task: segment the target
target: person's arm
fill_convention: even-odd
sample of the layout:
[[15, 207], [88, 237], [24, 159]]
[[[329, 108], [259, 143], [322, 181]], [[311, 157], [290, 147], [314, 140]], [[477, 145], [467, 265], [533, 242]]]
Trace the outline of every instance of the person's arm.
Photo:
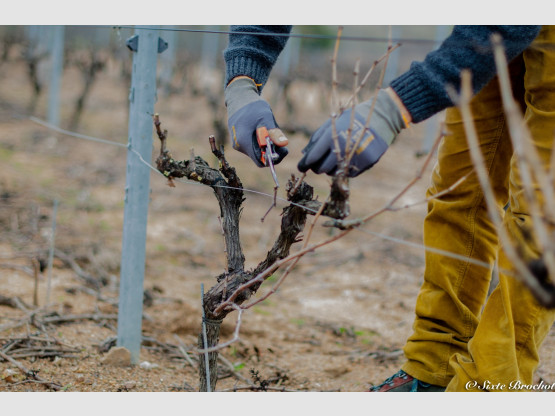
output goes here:
[[224, 58], [226, 70], [225, 77], [225, 86], [227, 86], [231, 80], [239, 76], [246, 76], [254, 80], [261, 92], [279, 55], [285, 46], [292, 28], [292, 26], [262, 26], [232, 25], [230, 28], [229, 43], [224, 53]]
[[485, 86], [496, 74], [496, 70], [491, 41], [491, 35], [498, 32], [502, 37], [506, 55], [509, 61], [519, 55], [537, 36], [541, 26], [512, 26], [455, 26], [451, 34], [442, 44], [439, 49], [428, 54], [423, 62], [413, 62], [409, 70], [391, 82], [390, 86], [395, 92], [409, 112], [414, 123], [420, 122], [453, 105], [446, 91], [445, 85], [451, 85], [460, 91], [460, 74], [463, 69], [470, 69], [472, 76], [472, 83], [475, 93]]
[[273, 162], [277, 165], [288, 153], [287, 145], [288, 141], [276, 122], [270, 105], [262, 98], [260, 94], [279, 55], [285, 46], [292, 26], [231, 26], [231, 33], [229, 37], [229, 44], [224, 52], [225, 68], [225, 103], [228, 115], [228, 127], [233, 148], [249, 156], [257, 166], [262, 167], [261, 153], [256, 137], [256, 130], [260, 127], [266, 127], [279, 158]]
[[[438, 50], [428, 54], [423, 62], [414, 62], [408, 71], [392, 81], [389, 87], [378, 92], [369, 125], [365, 127], [366, 120], [371, 110], [373, 99], [355, 106], [355, 125], [351, 126], [351, 109], [346, 110], [336, 121], [336, 128], [343, 153], [347, 136], [364, 135], [351, 162], [349, 176], [357, 176], [377, 163], [396, 137], [410, 122], [417, 123], [453, 105], [447, 93], [446, 86], [450, 85], [460, 90], [460, 74], [463, 69], [471, 69], [474, 92], [480, 91], [495, 75], [496, 70], [490, 36], [494, 33], [499, 33], [502, 37], [507, 57], [509, 61], [521, 53], [537, 36], [541, 26], [456, 26], [451, 34], [442, 44]], [[334, 145], [331, 123], [329, 119], [312, 136], [309, 143], [303, 150], [304, 155], [297, 165], [301, 172], [312, 170], [316, 173], [326, 173], [332, 176], [337, 170], [337, 157], [333, 151]]]

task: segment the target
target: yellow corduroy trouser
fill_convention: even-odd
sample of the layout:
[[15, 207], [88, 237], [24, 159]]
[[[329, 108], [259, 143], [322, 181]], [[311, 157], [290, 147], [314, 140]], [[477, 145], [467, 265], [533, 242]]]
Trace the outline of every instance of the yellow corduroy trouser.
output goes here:
[[[446, 391], [518, 391], [533, 383], [533, 375], [539, 363], [538, 350], [555, 319], [555, 311], [542, 308], [523, 285], [512, 276], [499, 272], [499, 283], [488, 298], [488, 291], [494, 264], [498, 258], [500, 272], [512, 270], [511, 262], [500, 247], [496, 231], [488, 215], [486, 203], [477, 177], [474, 172], [460, 185], [440, 198], [431, 200], [424, 224], [424, 242], [426, 246], [438, 248], [490, 264], [490, 269], [466, 261], [428, 252], [423, 284], [417, 299], [413, 331], [404, 349], [407, 361], [402, 370], [422, 381], [447, 387]], [[504, 223], [511, 237], [520, 247], [529, 261], [539, 257], [539, 248], [532, 231], [531, 219], [505, 119], [498, 82], [496, 77], [473, 98], [471, 106], [481, 148], [499, 211], [504, 217]], [[528, 127], [544, 168], [548, 170], [555, 136], [555, 26], [544, 26], [535, 40], [509, 67], [514, 97], [520, 104]], [[428, 196], [446, 189], [473, 169], [460, 113], [453, 107], [446, 112], [446, 126], [449, 133], [441, 142]], [[542, 193], [536, 188], [535, 193], [541, 202]]]

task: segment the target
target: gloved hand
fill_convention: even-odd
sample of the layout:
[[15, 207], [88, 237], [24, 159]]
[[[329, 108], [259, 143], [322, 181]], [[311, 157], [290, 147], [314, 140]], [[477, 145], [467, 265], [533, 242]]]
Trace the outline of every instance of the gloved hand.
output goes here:
[[[367, 118], [372, 106], [372, 99], [362, 103], [354, 107], [355, 114], [354, 123], [352, 127], [351, 140], [353, 147], [362, 131], [363, 137], [351, 160], [348, 173], [349, 178], [357, 176], [374, 165], [385, 152], [395, 138], [406, 125], [401, 109], [386, 90], [380, 90], [377, 95], [375, 104], [368, 128], [364, 128]], [[317, 174], [326, 173], [331, 176], [337, 172], [337, 157], [334, 151], [334, 144], [332, 136], [332, 124], [330, 119], [319, 128], [312, 136], [308, 144], [303, 150], [304, 155], [298, 164], [299, 171], [305, 172], [311, 169]], [[345, 146], [351, 121], [351, 109], [349, 109], [336, 119], [336, 129], [342, 155], [345, 156]]]
[[261, 152], [257, 142], [256, 131], [258, 127], [266, 127], [272, 141], [275, 145], [275, 151], [280, 157], [272, 163], [277, 164], [288, 154], [288, 149], [285, 147], [289, 142], [278, 127], [269, 104], [259, 96], [257, 87], [252, 79], [247, 77], [237, 77], [229, 83], [225, 90], [225, 100], [228, 116], [228, 126], [233, 148], [247, 155], [260, 167], [264, 166], [261, 160]]

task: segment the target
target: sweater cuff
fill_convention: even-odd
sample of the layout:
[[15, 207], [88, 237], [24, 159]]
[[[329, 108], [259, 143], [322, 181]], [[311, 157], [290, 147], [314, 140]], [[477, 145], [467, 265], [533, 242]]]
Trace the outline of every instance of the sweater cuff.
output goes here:
[[269, 76], [269, 70], [258, 62], [258, 60], [243, 56], [243, 57], [232, 58], [226, 62], [225, 86], [227, 86], [232, 79], [238, 76], [246, 76], [253, 79], [258, 88], [259, 92], [260, 92], [267, 81]]
[[427, 119], [446, 108], [452, 105], [446, 93], [444, 96], [438, 97], [437, 93], [433, 93], [433, 89], [428, 87], [422, 80], [423, 78], [418, 76], [417, 71], [413, 69], [400, 76], [391, 82], [390, 86], [398, 96], [411, 116], [413, 123], [417, 123]]

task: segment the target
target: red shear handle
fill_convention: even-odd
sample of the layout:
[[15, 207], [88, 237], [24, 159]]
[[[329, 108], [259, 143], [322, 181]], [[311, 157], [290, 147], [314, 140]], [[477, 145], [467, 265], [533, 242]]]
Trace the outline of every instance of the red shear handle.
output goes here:
[[267, 145], [267, 138], [270, 136], [266, 127], [260, 127], [256, 129], [256, 135], [258, 144], [261, 150], [261, 161], [266, 167], [267, 163], [266, 157]]

